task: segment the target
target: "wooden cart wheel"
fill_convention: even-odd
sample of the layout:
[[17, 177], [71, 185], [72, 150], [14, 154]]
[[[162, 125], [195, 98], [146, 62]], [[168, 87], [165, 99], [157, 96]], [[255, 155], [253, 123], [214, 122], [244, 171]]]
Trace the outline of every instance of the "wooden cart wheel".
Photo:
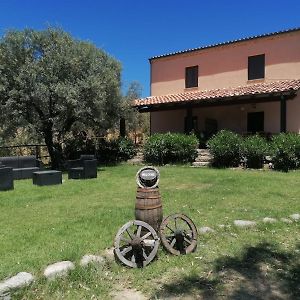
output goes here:
[[135, 268], [139, 268], [144, 267], [150, 263], [155, 257], [157, 253], [160, 241], [159, 237], [153, 228], [148, 224], [142, 221], [135, 220], [128, 222], [121, 227], [116, 235], [114, 242], [114, 249], [115, 255], [121, 262], [130, 267]]
[[160, 226], [159, 232], [162, 244], [167, 251], [174, 255], [187, 254], [192, 252], [196, 249], [197, 245], [197, 230], [195, 225], [192, 220], [183, 214], [174, 214], [164, 218]]

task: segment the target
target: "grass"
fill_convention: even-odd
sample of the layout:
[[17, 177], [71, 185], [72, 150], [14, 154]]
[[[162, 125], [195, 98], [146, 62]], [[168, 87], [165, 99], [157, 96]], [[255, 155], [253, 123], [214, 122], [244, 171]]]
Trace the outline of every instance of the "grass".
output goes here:
[[[15, 191], [0, 192], [0, 281], [21, 271], [31, 272], [37, 276], [37, 280], [31, 287], [15, 292], [15, 299], [109, 299], [111, 291], [121, 286], [140, 290], [153, 299], [177, 295], [202, 298], [225, 297], [237, 299], [290, 298], [300, 297], [300, 223], [286, 224], [279, 222], [267, 225], [261, 222], [263, 217], [285, 218], [294, 213], [300, 213], [299, 187], [300, 171], [286, 173], [257, 171], [198, 169], [182, 166], [161, 167], [160, 191], [162, 196], [164, 215], [179, 212], [187, 214], [198, 227], [209, 226], [216, 229], [216, 233], [199, 237], [197, 252], [189, 255], [176, 257], [167, 254], [160, 248], [157, 259], [144, 269], [130, 269], [110, 261], [103, 269], [92, 267], [84, 270], [78, 267], [67, 278], [48, 283], [42, 277], [43, 269], [49, 264], [62, 260], [70, 260], [78, 263], [81, 257], [88, 253], [97, 254], [112, 246], [115, 234], [122, 225], [134, 218], [134, 208], [136, 188], [135, 177], [138, 167], [125, 165], [100, 169], [98, 179], [84, 180], [65, 180], [61, 186], [38, 187], [32, 185], [30, 180], [15, 181]], [[249, 230], [237, 229], [232, 224], [235, 219], [243, 219], [260, 221], [257, 228]], [[222, 229], [218, 228], [218, 224], [227, 224], [232, 226]]]

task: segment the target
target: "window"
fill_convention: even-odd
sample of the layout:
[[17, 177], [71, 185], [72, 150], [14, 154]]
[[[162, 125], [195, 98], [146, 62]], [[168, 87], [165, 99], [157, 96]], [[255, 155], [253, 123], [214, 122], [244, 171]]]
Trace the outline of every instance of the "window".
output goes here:
[[263, 55], [257, 55], [248, 57], [248, 80], [260, 79], [265, 78], [265, 54], [261, 54]]
[[193, 66], [191, 67], [187, 67], [185, 70], [185, 88], [199, 87], [198, 86], [198, 66]]
[[264, 112], [250, 112], [252, 113], [248, 113], [247, 124], [247, 132], [255, 133], [264, 131]]

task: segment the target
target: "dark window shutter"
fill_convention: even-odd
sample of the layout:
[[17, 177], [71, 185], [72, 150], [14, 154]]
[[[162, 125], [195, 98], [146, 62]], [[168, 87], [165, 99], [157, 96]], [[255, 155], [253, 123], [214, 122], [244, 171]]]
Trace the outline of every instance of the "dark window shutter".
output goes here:
[[194, 87], [198, 87], [198, 66], [194, 66], [190, 67], [187, 67], [185, 70], [185, 87], [188, 88]]
[[248, 80], [258, 79], [262, 79], [265, 78], [265, 54], [260, 55], [252, 56], [248, 57]]
[[247, 116], [247, 131], [252, 133], [263, 132], [264, 130], [264, 112], [249, 112]]

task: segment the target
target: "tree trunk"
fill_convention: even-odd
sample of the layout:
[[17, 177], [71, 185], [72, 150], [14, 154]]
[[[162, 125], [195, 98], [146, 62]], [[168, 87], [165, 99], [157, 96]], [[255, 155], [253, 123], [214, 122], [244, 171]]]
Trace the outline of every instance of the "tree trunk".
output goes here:
[[53, 135], [52, 124], [48, 124], [48, 125], [44, 127], [44, 131], [43, 131], [46, 147], [47, 145], [48, 152], [50, 156], [51, 161], [51, 165], [52, 169], [59, 170], [62, 168], [62, 156], [61, 152], [59, 148], [55, 146], [53, 139]]

